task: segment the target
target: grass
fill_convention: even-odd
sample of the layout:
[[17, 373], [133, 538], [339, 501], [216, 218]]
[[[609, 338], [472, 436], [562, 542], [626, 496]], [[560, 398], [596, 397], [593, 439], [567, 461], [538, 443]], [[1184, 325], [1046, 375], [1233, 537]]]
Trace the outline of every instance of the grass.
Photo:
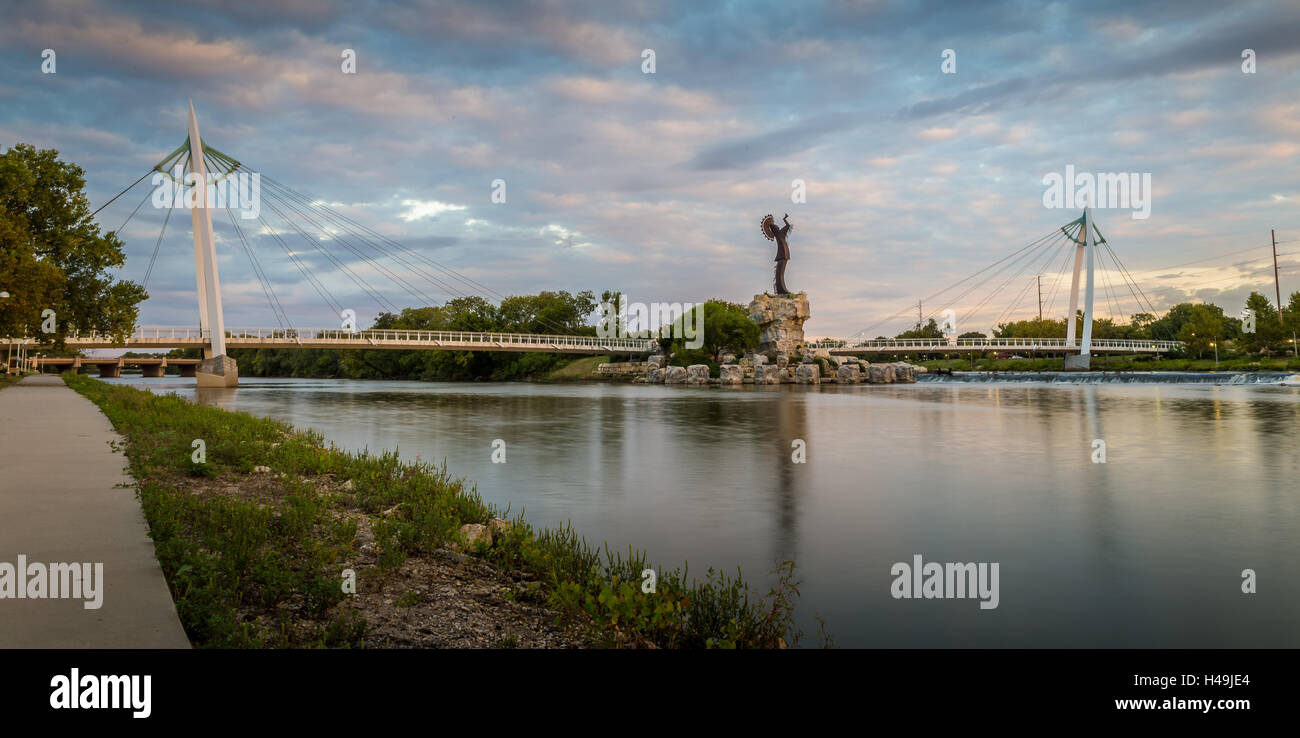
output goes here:
[[579, 358], [567, 364], [552, 371], [544, 377], [544, 381], [566, 381], [589, 380], [595, 378], [596, 367], [611, 360], [609, 356], [589, 356]]
[[[378, 575], [393, 574], [409, 559], [461, 541], [459, 529], [465, 523], [486, 523], [502, 514], [442, 467], [401, 461], [395, 453], [350, 453], [326, 444], [320, 435], [275, 421], [193, 404], [173, 395], [162, 395], [66, 373], [67, 384], [97, 404], [121, 434], [155, 548], [187, 634], [198, 647], [344, 647], [365, 645], [366, 624], [341, 587], [343, 565], [357, 553], [358, 514], [368, 518], [379, 560]], [[710, 570], [702, 581], [690, 579], [684, 569], [658, 572], [654, 593], [641, 591], [647, 556], [629, 550], [626, 556], [594, 548], [570, 529], [535, 530], [519, 517], [489, 548], [473, 552], [502, 568], [521, 572], [542, 583], [546, 601], [570, 627], [589, 629], [603, 645], [687, 648], [768, 648], [799, 641], [793, 614], [798, 588], [791, 561], [778, 566], [773, 588], [762, 597], [741, 578]], [[204, 441], [204, 458], [197, 459], [196, 438]], [[404, 597], [400, 606], [417, 605], [415, 597]]]
[[22, 379], [24, 375], [14, 374], [0, 374], [0, 389], [2, 389], [16, 383]]

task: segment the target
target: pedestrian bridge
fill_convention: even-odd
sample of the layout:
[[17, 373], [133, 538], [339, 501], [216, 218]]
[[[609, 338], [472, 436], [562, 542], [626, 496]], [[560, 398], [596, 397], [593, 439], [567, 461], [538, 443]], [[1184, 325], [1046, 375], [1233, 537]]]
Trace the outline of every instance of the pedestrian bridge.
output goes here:
[[[835, 355], [858, 355], [912, 353], [931, 354], [977, 352], [1002, 352], [1036, 354], [1080, 354], [1079, 344], [1066, 338], [977, 338], [957, 339], [935, 338], [931, 339], [883, 339], [871, 340], [849, 339], [823, 339], [806, 344], [813, 349], [824, 349]], [[1124, 354], [1129, 353], [1142, 353], [1157, 354], [1180, 349], [1183, 342], [1162, 340], [1136, 340], [1092, 339], [1090, 347], [1092, 353]]]
[[192, 359], [168, 357], [114, 357], [110, 358], [92, 357], [29, 357], [24, 363], [12, 354], [9, 358], [9, 369], [14, 372], [24, 368], [20, 363], [38, 372], [43, 372], [49, 367], [79, 372], [85, 367], [94, 366], [98, 368], [101, 377], [119, 377], [124, 366], [139, 366], [144, 377], [151, 378], [163, 377], [168, 367], [177, 367], [181, 377], [195, 377], [199, 359]]
[[[232, 348], [304, 348], [534, 352], [599, 355], [649, 353], [655, 342], [646, 339], [602, 338], [592, 336], [385, 329], [352, 331], [336, 329], [237, 328], [225, 330], [225, 345]], [[212, 345], [208, 331], [190, 327], [140, 327], [123, 342], [106, 335], [93, 334], [68, 336], [64, 342], [69, 349], [146, 348], [205, 348]], [[0, 338], [0, 347], [23, 340]], [[27, 338], [30, 346], [40, 341]]]

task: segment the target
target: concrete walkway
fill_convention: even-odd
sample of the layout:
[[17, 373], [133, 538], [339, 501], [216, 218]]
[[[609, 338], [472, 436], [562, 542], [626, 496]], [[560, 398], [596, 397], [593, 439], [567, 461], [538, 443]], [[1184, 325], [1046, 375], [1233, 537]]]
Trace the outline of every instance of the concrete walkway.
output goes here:
[[[33, 376], [0, 391], [0, 648], [190, 648], [156, 557], [134, 488], [117, 486], [131, 481], [124, 470], [126, 457], [110, 450], [109, 441], [122, 441], [99, 409], [55, 376]], [[17, 599], [14, 579], [33, 580], [13, 571], [24, 554], [30, 570], [32, 563], [103, 563], [102, 607], [86, 610], [87, 599]], [[7, 572], [18, 575], [5, 582]]]

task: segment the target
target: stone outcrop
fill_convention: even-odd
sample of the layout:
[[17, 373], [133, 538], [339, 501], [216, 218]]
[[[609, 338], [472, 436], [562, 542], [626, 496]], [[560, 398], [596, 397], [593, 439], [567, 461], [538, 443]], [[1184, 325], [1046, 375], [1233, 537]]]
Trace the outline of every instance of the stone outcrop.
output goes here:
[[760, 331], [759, 354], [782, 353], [788, 356], [799, 352], [804, 342], [803, 324], [811, 317], [806, 293], [786, 295], [773, 295], [764, 293], [755, 296], [748, 307], [749, 317], [759, 325]]
[[661, 366], [653, 363], [648, 365], [646, 376], [646, 382], [649, 384], [662, 384], [665, 380], [665, 371], [659, 367]]
[[862, 375], [859, 366], [855, 364], [843, 363], [838, 368], [836, 372], [836, 384], [855, 384], [862, 382]]
[[768, 385], [780, 384], [784, 373], [781, 368], [771, 365], [765, 365], [761, 364], [755, 367], [754, 374], [754, 383], [757, 385], [763, 384]]
[[684, 384], [687, 380], [687, 368], [679, 366], [669, 366], [664, 370], [665, 376], [664, 382], [667, 384]]
[[708, 384], [710, 378], [708, 365], [699, 364], [695, 365], [691, 365], [687, 367], [687, 374], [686, 383], [693, 385], [704, 385]]
[[796, 384], [820, 384], [820, 367], [814, 363], [800, 363], [795, 370], [794, 380]]
[[737, 385], [742, 384], [745, 378], [744, 370], [741, 366], [734, 364], [725, 364], [720, 367], [720, 384], [727, 385]]

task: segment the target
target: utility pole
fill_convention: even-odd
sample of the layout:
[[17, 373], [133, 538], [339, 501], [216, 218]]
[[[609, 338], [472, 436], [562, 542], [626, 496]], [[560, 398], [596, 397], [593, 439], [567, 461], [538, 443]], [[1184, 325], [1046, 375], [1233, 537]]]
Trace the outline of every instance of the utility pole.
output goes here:
[[1275, 287], [1277, 299], [1277, 306], [1279, 313], [1279, 318], [1281, 321], [1281, 316], [1282, 304], [1280, 294], [1280, 282], [1278, 276], [1278, 268], [1276, 247], [1277, 243], [1276, 241], [1275, 230], [1270, 230], [1271, 234], [1273, 257], [1275, 272]]
[[1042, 304], [1041, 281], [1041, 274], [1037, 275], [1038, 293], [1038, 319], [1040, 323], [1042, 320]]
[[918, 330], [922, 328], [923, 319], [922, 308], [922, 301], [918, 300], [918, 319], [917, 328]]

